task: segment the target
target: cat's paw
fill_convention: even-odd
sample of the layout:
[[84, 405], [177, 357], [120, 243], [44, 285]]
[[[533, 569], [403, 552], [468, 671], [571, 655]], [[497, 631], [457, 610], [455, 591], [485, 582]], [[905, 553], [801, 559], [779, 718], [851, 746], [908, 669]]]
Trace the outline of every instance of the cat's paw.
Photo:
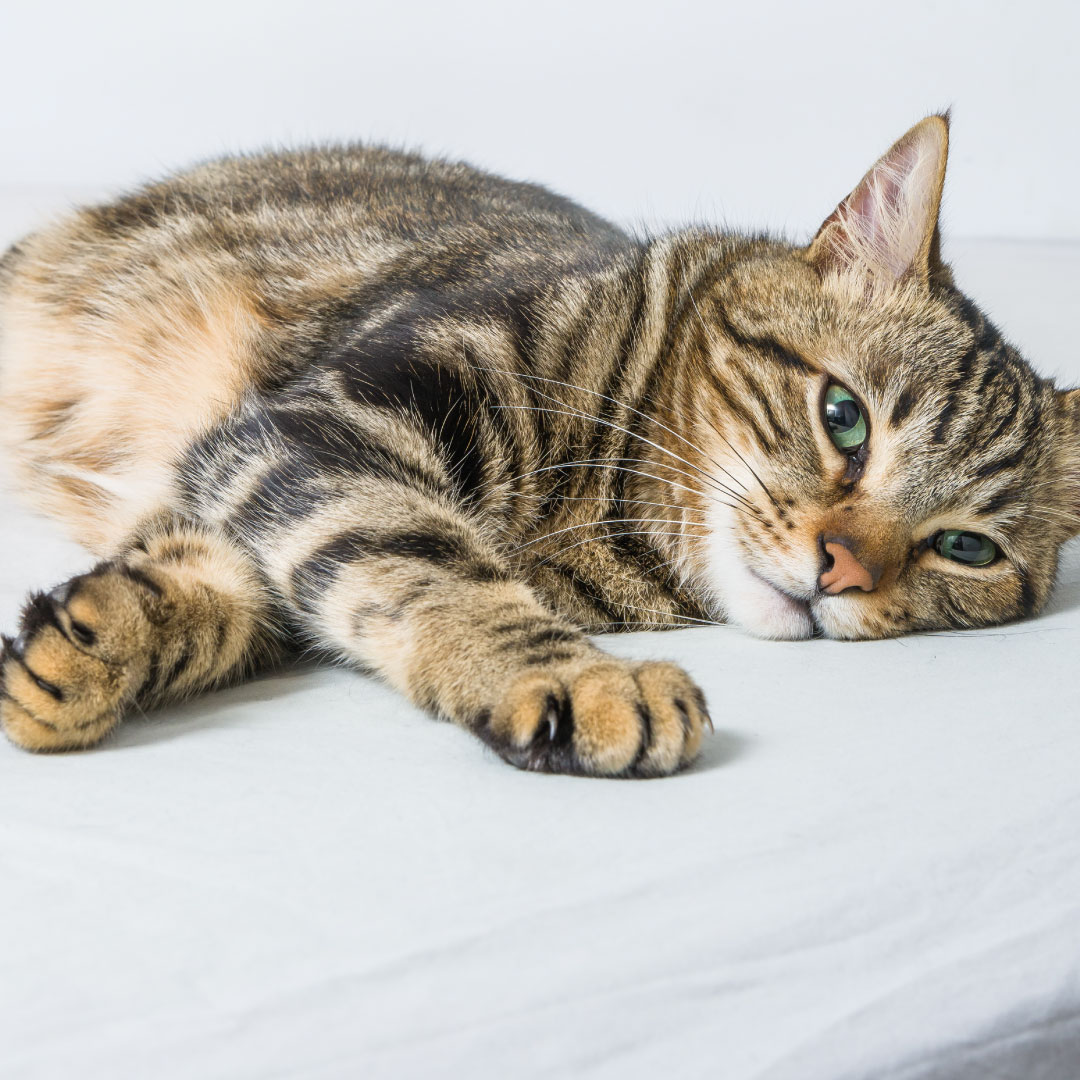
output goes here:
[[523, 769], [604, 776], [649, 777], [668, 775], [695, 759], [706, 727], [712, 728], [702, 692], [679, 666], [660, 662], [632, 663], [602, 655], [572, 664], [555, 664], [523, 672], [511, 682], [497, 706], [484, 717], [480, 733], [505, 759]]
[[120, 564], [103, 564], [89, 573], [72, 579], [49, 594], [35, 594], [25, 606], [17, 638], [4, 637], [0, 657], [0, 727], [14, 743], [30, 751], [52, 751], [83, 748], [100, 741], [116, 723], [146, 675], [151, 662], [152, 610], [160, 604], [160, 590], [151, 579]]

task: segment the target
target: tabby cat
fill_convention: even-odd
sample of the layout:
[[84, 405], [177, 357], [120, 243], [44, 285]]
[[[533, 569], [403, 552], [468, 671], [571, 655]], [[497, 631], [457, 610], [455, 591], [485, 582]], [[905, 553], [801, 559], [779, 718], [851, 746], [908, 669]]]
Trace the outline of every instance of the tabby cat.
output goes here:
[[376, 148], [347, 146], [224, 158], [75, 214], [19, 242], [0, 263], [0, 410], [20, 486], [105, 560], [26, 605], [18, 637], [4, 639], [0, 720], [9, 739], [32, 751], [84, 748], [101, 740], [125, 714], [241, 679], [312, 646], [381, 676], [422, 708], [462, 725], [520, 768], [613, 776], [667, 775], [694, 759], [710, 721], [701, 691], [676, 664], [622, 661], [598, 649], [587, 633], [728, 619], [765, 638], [876, 638], [918, 630], [982, 626], [1034, 614], [1049, 596], [1061, 543], [1080, 529], [1080, 396], [1039, 377], [955, 285], [940, 256], [937, 220], [947, 156], [948, 122], [935, 115], [916, 125], [885, 154], [806, 246], [697, 229], [638, 239], [541, 187], [505, 181], [464, 166]]

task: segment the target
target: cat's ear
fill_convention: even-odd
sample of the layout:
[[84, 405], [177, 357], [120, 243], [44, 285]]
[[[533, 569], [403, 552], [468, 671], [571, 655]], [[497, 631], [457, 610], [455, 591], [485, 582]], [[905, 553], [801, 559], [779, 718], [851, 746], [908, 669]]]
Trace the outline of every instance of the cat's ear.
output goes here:
[[940, 271], [938, 221], [948, 150], [948, 116], [934, 115], [914, 126], [881, 157], [857, 186], [822, 225], [808, 249], [809, 260], [823, 272], [853, 273], [867, 279], [867, 285], [888, 288], [911, 275], [924, 284]]

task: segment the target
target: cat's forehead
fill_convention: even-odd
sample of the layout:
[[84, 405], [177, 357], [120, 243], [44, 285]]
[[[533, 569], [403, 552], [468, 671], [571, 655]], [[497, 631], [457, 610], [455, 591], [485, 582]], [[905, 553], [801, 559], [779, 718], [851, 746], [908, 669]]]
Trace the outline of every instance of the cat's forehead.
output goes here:
[[739, 336], [749, 339], [773, 339], [806, 354], [806, 358], [824, 365], [858, 366], [861, 371], [880, 374], [882, 383], [896, 373], [896, 361], [903, 361], [912, 371], [963, 351], [980, 329], [978, 310], [959, 294], [949, 290], [927, 291], [913, 282], [879, 294], [869, 294], [861, 281], [840, 275], [823, 277], [794, 252], [786, 251], [744, 261], [715, 280], [713, 293], [722, 321], [734, 326]]
[[1026, 399], [1041, 399], [1047, 385], [971, 299], [951, 287], [930, 291], [912, 284], [877, 296], [850, 287], [843, 279], [824, 280], [795, 263], [760, 264], [724, 298], [728, 323], [736, 323], [745, 340], [776, 341], [808, 362], [809, 368], [843, 382], [893, 427], [934, 423], [931, 445], [946, 445], [960, 428], [952, 422], [961, 414], [974, 413], [994, 422], [995, 438], [1006, 432], [1000, 421], [1017, 414]]
[[885, 295], [867, 295], [844, 289], [843, 283], [825, 282], [819, 291], [814, 317], [802, 324], [810, 337], [816, 333], [828, 360], [847, 367], [866, 381], [868, 390], [877, 385], [884, 389], [918, 376], [931, 383], [949, 377], [952, 370], [962, 368], [965, 355], [973, 348], [983, 349], [991, 343], [983, 336], [991, 331], [974, 306], [958, 295], [947, 293], [931, 294], [916, 288], [898, 288]]

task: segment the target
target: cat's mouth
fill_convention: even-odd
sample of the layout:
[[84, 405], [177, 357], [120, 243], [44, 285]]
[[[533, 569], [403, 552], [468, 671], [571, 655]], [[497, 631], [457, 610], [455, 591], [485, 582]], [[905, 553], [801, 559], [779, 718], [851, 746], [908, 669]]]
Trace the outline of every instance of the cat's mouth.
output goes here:
[[779, 586], [756, 570], [750, 567], [750, 572], [781, 598], [797, 609], [812, 615], [812, 608], [809, 601], [790, 592]]

